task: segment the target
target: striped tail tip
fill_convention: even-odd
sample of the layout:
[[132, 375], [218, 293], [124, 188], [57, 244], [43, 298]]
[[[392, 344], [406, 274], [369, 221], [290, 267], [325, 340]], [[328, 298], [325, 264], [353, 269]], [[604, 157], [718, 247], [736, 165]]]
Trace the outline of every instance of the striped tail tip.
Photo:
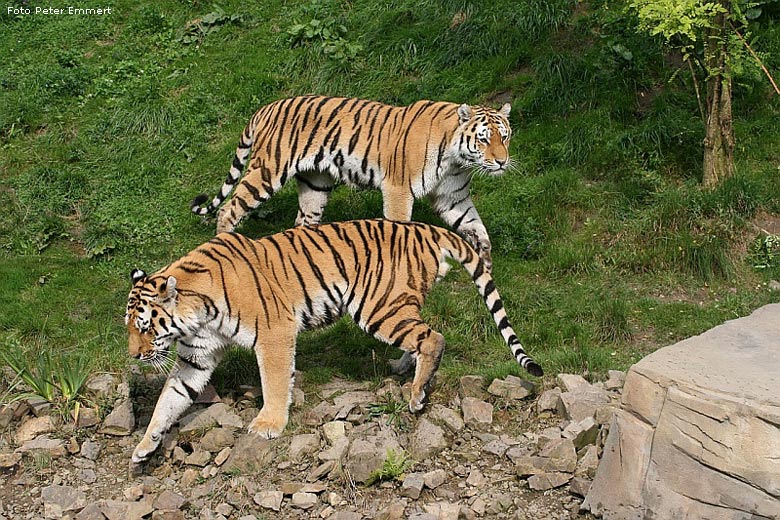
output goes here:
[[205, 194], [200, 194], [193, 199], [191, 203], [191, 210], [194, 214], [201, 215], [205, 215], [212, 212], [212, 208], [202, 208], [201, 206], [208, 201], [209, 197]]
[[542, 377], [544, 373], [540, 365], [533, 361], [531, 361], [525, 366], [525, 370], [532, 375], [538, 377]]

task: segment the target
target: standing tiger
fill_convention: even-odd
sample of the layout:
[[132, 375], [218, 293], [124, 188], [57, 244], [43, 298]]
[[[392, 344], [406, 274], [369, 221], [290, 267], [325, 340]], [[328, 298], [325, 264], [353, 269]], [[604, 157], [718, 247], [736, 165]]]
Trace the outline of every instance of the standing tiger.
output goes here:
[[233, 233], [223, 233], [151, 276], [137, 269], [131, 273], [133, 286], [129, 294], [126, 315], [130, 355], [158, 367], [164, 366], [174, 342], [178, 359], [164, 386], [147, 429], [132, 458], [136, 464], [144, 460], [156, 449], [165, 433], [204, 388], [228, 345], [254, 349], [260, 372], [264, 406], [248, 428], [266, 438], [279, 436], [287, 424], [291, 394], [296, 338], [301, 331], [332, 323], [348, 313], [362, 329], [376, 338], [410, 353], [416, 362], [409, 407], [413, 413], [422, 409], [430, 391], [430, 383], [441, 359], [445, 343], [442, 335], [432, 330], [421, 318], [420, 309], [434, 281], [448, 270], [447, 257], [459, 261], [470, 274], [513, 356], [524, 369], [536, 376], [542, 375], [542, 368], [526, 354], [510, 325], [492, 278], [474, 249], [454, 232], [424, 224], [377, 220], [354, 221], [301, 227], [255, 240]]
[[[491, 245], [487, 231], [470, 198], [469, 191], [473, 168], [495, 175], [502, 174], [510, 165], [508, 147], [511, 131], [508, 119], [511, 106], [505, 103], [500, 110], [447, 102], [419, 101], [403, 108], [367, 100], [309, 95], [279, 100], [259, 109], [244, 129], [228, 175], [219, 193], [205, 206], [208, 196], [200, 195], [192, 201], [192, 211], [199, 215], [213, 213], [236, 187], [232, 198], [218, 211], [217, 232], [233, 231], [245, 215], [267, 200], [293, 176], [297, 179], [299, 206], [295, 226], [318, 224], [336, 180], [355, 187], [379, 188], [383, 195], [383, 213], [386, 218], [403, 221], [411, 221], [413, 200], [428, 196], [435, 210], [445, 223], [470, 241], [490, 270], [492, 266]], [[248, 161], [249, 165], [242, 178], [242, 171]]]

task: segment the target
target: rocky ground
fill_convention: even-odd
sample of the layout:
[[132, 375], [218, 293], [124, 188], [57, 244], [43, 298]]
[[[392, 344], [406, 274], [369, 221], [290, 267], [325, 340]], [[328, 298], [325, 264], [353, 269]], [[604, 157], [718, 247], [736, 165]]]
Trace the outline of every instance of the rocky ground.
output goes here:
[[423, 412], [414, 417], [405, 410], [405, 390], [396, 379], [387, 379], [379, 386], [338, 380], [313, 388], [295, 388], [292, 420], [283, 438], [267, 441], [247, 433], [245, 427], [257, 413], [261, 389], [242, 387], [237, 394], [220, 397], [207, 391], [166, 437], [156, 455], [140, 469], [128, 466], [132, 450], [141, 437], [162, 383], [159, 377], [134, 374], [125, 383], [106, 373], [93, 378], [88, 384], [94, 402], [108, 403], [104, 419], [98, 409], [81, 408], [77, 420], [63, 421], [47, 402], [21, 400], [0, 409], [0, 519], [74, 518], [81, 519], [196, 519], [329, 518], [333, 520], [494, 518], [552, 520], [591, 518], [578, 510], [596, 469], [612, 412], [618, 404], [623, 380], [622, 372], [611, 372], [608, 381], [591, 384], [577, 375], [558, 375], [555, 388], [545, 390], [513, 376], [488, 382], [477, 376], [462, 377], [457, 388], [437, 390]]

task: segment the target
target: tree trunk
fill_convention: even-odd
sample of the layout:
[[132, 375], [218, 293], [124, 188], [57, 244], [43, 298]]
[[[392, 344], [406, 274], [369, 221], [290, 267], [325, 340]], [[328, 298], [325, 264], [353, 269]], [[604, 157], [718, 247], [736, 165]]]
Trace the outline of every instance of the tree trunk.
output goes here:
[[[731, 76], [726, 59], [727, 53], [726, 47], [728, 20], [728, 14], [719, 14], [705, 41], [705, 57], [709, 71], [707, 82], [707, 114], [704, 144], [703, 177], [702, 181], [705, 187], [713, 187], [734, 173], [734, 155], [735, 141], [733, 132]], [[728, 0], [721, 0], [721, 5], [727, 9], [731, 9]]]

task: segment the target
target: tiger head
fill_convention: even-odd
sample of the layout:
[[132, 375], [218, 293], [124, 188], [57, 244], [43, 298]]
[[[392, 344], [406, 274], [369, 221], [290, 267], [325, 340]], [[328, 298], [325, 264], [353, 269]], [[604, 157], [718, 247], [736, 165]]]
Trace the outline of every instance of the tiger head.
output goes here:
[[502, 175], [510, 165], [510, 159], [508, 147], [511, 134], [511, 130], [508, 119], [511, 109], [511, 105], [507, 103], [497, 110], [486, 107], [463, 104], [458, 107], [459, 131], [454, 135], [459, 145], [459, 157], [462, 164], [477, 167], [480, 171], [494, 175]]
[[125, 318], [129, 341], [128, 347], [130, 356], [159, 368], [163, 366], [168, 357], [170, 349], [174, 342], [182, 336], [176, 325], [177, 321], [174, 316], [178, 293], [176, 286], [178, 280], [173, 276], [153, 275], [149, 278], [144, 271], [136, 269], [131, 274], [132, 288], [129, 295]]

